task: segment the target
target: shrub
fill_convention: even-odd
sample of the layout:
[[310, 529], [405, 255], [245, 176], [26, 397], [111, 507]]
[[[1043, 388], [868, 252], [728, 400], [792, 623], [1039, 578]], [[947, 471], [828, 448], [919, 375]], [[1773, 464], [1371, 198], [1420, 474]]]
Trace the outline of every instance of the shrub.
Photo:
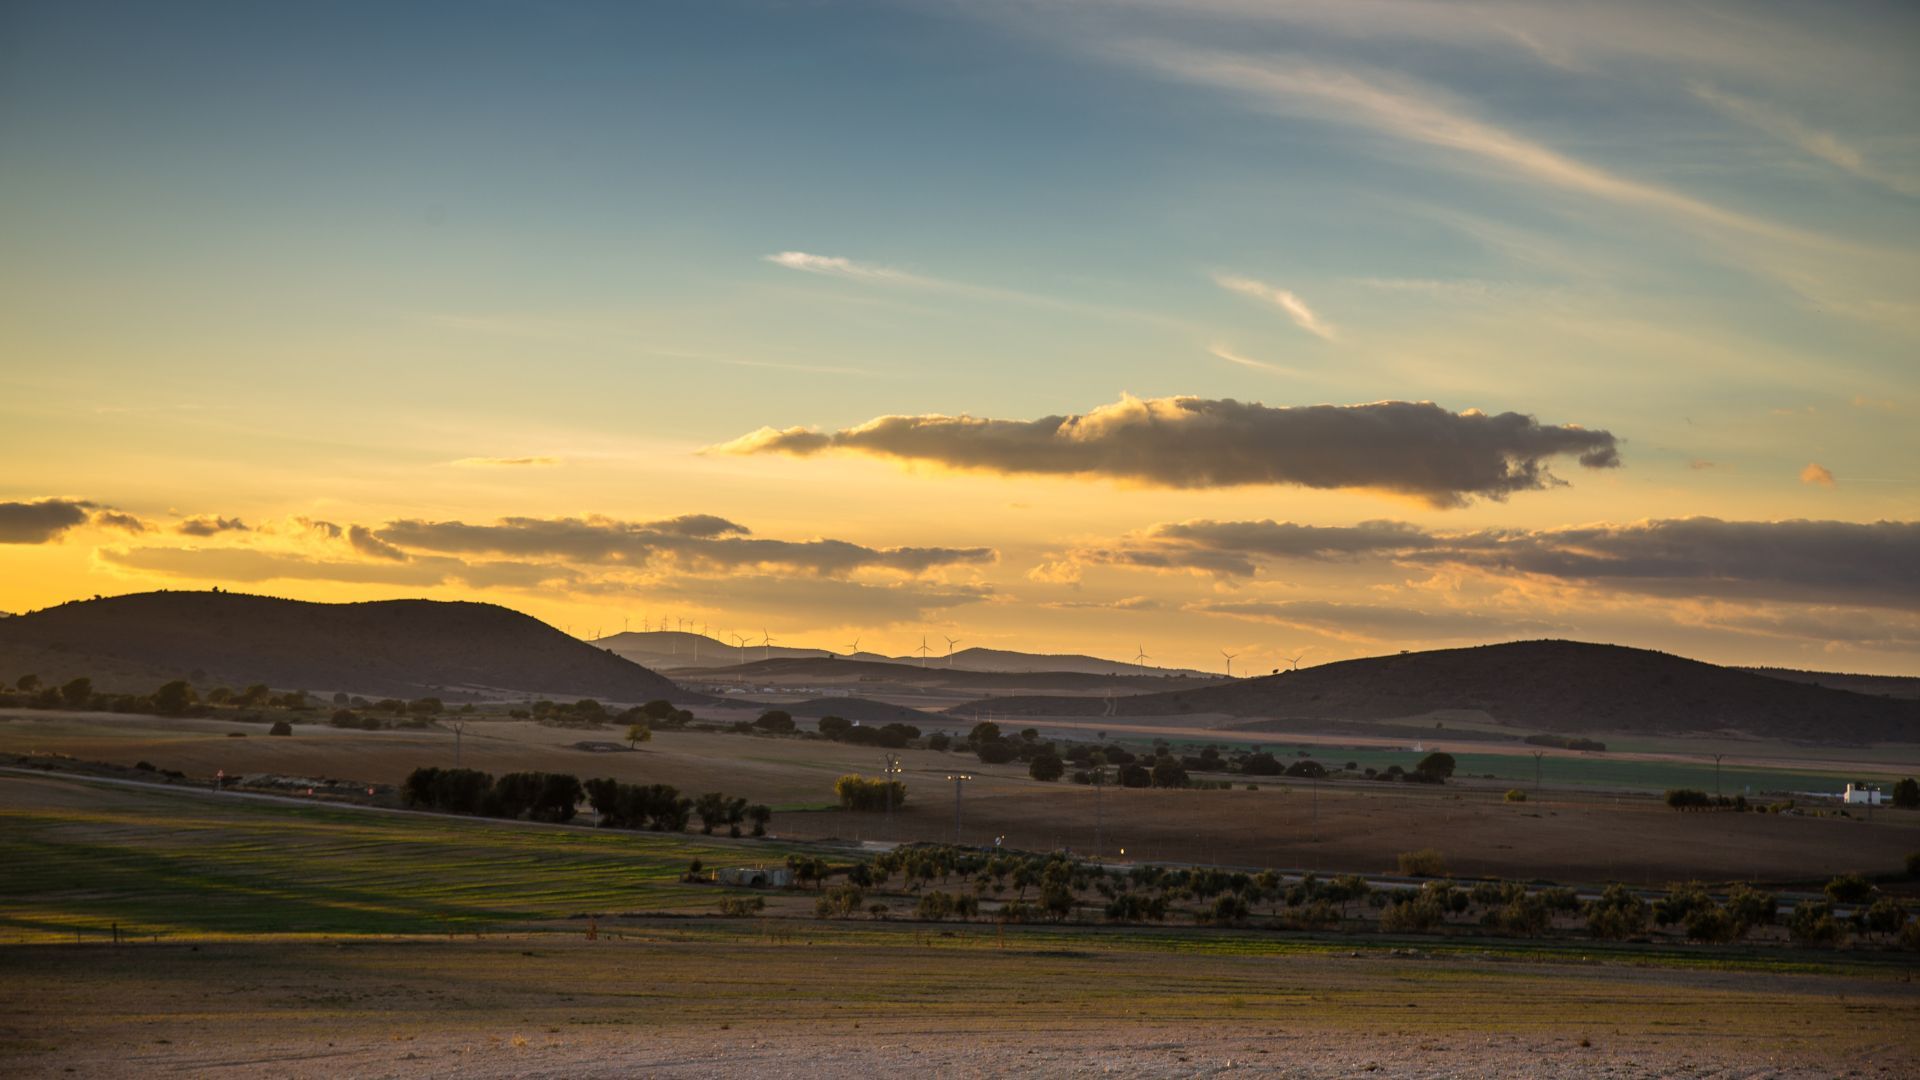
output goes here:
[[817, 724], [817, 729], [822, 736], [830, 739], [837, 740], [843, 738], [853, 725], [843, 717], [828, 715], [821, 718]]
[[1417, 877], [1442, 877], [1448, 872], [1444, 854], [1435, 848], [1425, 848], [1415, 851], [1402, 853], [1397, 857], [1399, 871], [1402, 875]]
[[1623, 884], [1615, 883], [1608, 886], [1600, 897], [1588, 904], [1587, 911], [1588, 929], [1595, 937], [1618, 940], [1636, 937], [1645, 933], [1648, 927], [1650, 911], [1647, 904]]
[[1772, 925], [1777, 917], [1778, 899], [1775, 894], [1761, 891], [1742, 884], [1736, 884], [1729, 892], [1725, 909], [1736, 925], [1735, 937], [1742, 936], [1752, 927]]
[[1242, 897], [1234, 893], [1223, 893], [1216, 898], [1209, 916], [1211, 922], [1218, 925], [1230, 925], [1244, 922], [1249, 914], [1248, 905]]
[[734, 897], [730, 896], [721, 898], [719, 905], [721, 915], [727, 917], [748, 917], [765, 909], [764, 897], [755, 896], [745, 897]]
[[931, 891], [922, 895], [916, 908], [916, 916], [923, 920], [938, 921], [945, 919], [953, 910], [953, 899], [947, 892]]
[[1828, 897], [1835, 902], [1846, 904], [1857, 904], [1867, 901], [1873, 890], [1873, 885], [1857, 873], [1834, 877], [1824, 888]]
[[768, 733], [790, 733], [795, 730], [795, 724], [790, 714], [783, 710], [774, 709], [765, 712], [753, 722], [753, 727]]
[[1151, 771], [1145, 766], [1135, 763], [1121, 765], [1118, 775], [1120, 785], [1129, 788], [1146, 788], [1152, 785], [1153, 779]]
[[1163, 758], [1156, 761], [1150, 772], [1152, 786], [1163, 788], [1179, 788], [1188, 786], [1189, 778], [1185, 769], [1176, 761], [1171, 758]]
[[853, 773], [840, 777], [834, 784], [834, 792], [842, 807], [852, 811], [869, 812], [885, 810], [888, 804], [888, 792], [892, 791], [892, 805], [896, 807], [903, 805], [906, 798], [906, 787], [903, 781], [866, 778]]
[[275, 721], [270, 728], [268, 734], [272, 736], [291, 736], [293, 732], [291, 724], [283, 719]]
[[1050, 752], [1043, 752], [1032, 759], [1029, 770], [1031, 777], [1036, 780], [1047, 782], [1057, 781], [1065, 771], [1064, 762], [1057, 756]]
[[1897, 934], [1906, 923], [1907, 913], [1902, 904], [1892, 897], [1882, 897], [1856, 916], [1857, 924], [1869, 932], [1891, 935]]
[[1744, 929], [1733, 916], [1726, 911], [1710, 904], [1696, 908], [1685, 917], [1684, 924], [1687, 937], [1691, 940], [1707, 943], [1722, 943], [1731, 941], [1740, 936]]
[[1513, 803], [1521, 803], [1526, 802], [1528, 797], [1525, 791], [1518, 789], [1511, 789], [1506, 792], [1504, 797], [1506, 802]]
[[1414, 768], [1413, 773], [1435, 782], [1443, 781], [1454, 773], [1457, 763], [1451, 754], [1444, 752], [1434, 752], [1425, 756]]
[[1017, 751], [1013, 745], [1003, 740], [989, 740], [975, 743], [975, 751], [978, 758], [983, 764], [1002, 764], [1012, 761], [1017, 755]]
[[1665, 804], [1673, 809], [1682, 810], [1708, 808], [1712, 806], [1712, 798], [1702, 791], [1695, 789], [1685, 789], [1670, 789], [1665, 792]]
[[1434, 897], [1424, 894], [1402, 894], [1390, 896], [1389, 901], [1380, 918], [1381, 930], [1389, 932], [1426, 932], [1444, 923], [1446, 910]]
[[1309, 759], [1296, 761], [1287, 767], [1285, 775], [1298, 778], [1318, 779], [1326, 776], [1327, 770], [1317, 762]]
[[864, 891], [854, 884], [843, 884], [827, 889], [816, 901], [816, 916], [820, 918], [849, 918], [860, 912], [864, 899]]
[[329, 718], [330, 725], [339, 728], [359, 728], [359, 716], [351, 710], [342, 709], [335, 712]]
[[1544, 933], [1550, 928], [1554, 909], [1549, 900], [1542, 896], [1529, 894], [1523, 890], [1495, 912], [1489, 912], [1488, 921], [1502, 932], [1519, 936], [1537, 936]]
[[1833, 904], [1831, 900], [1804, 901], [1797, 905], [1788, 919], [1788, 931], [1794, 941], [1803, 944], [1828, 945], [1838, 944], [1844, 935], [1844, 927], [1833, 915]]
[[1920, 782], [1909, 776], [1897, 782], [1893, 787], [1891, 794], [1892, 805], [1897, 808], [1908, 809], [1920, 808]]

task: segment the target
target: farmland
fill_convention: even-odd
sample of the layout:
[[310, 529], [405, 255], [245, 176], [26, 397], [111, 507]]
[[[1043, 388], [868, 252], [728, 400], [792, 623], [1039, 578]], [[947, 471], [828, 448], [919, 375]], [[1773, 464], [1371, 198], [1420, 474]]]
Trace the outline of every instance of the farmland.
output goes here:
[[1721, 950], [1703, 953], [1604, 944], [1327, 936], [1230, 929], [818, 922], [776, 894], [774, 919], [690, 921], [673, 916], [712, 910], [716, 888], [677, 880], [688, 858], [740, 861], [784, 854], [786, 845], [498, 823], [6, 774], [0, 781], [0, 864], [38, 870], [0, 878], [0, 995], [15, 1004], [0, 1022], [0, 1068], [12, 1075], [113, 1075], [127, 1070], [303, 1076], [402, 1070], [469, 1075], [599, 1076], [652, 1071], [719, 1076], [748, 1065], [774, 1075], [909, 1068], [1057, 1071], [1109, 1065], [1155, 1076], [1250, 1067], [1339, 1076], [1372, 1063], [1392, 1072], [1497, 1071], [1569, 1076], [1607, 1067], [1629, 1076], [1764, 1061], [1776, 1075], [1816, 1075], [1842, 1064], [1871, 1074], [1897, 1068], [1916, 1051], [1920, 997], [1899, 954]]

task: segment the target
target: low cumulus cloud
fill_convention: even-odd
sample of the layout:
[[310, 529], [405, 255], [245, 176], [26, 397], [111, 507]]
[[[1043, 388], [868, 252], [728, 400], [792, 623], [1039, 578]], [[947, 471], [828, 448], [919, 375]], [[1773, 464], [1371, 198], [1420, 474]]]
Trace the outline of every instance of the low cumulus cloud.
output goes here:
[[180, 522], [174, 530], [183, 535], [195, 537], [209, 537], [224, 532], [242, 532], [249, 531], [249, 527], [239, 518], [230, 518], [213, 515], [197, 515]]
[[1369, 489], [1416, 497], [1436, 507], [1458, 507], [1477, 497], [1495, 499], [1560, 483], [1546, 467], [1551, 458], [1570, 456], [1589, 469], [1619, 466], [1617, 439], [1605, 430], [1541, 424], [1531, 416], [1515, 413], [1452, 412], [1430, 402], [1404, 402], [1286, 407], [1189, 397], [1138, 399], [1130, 396], [1082, 415], [1056, 415], [1033, 420], [1004, 420], [942, 415], [884, 416], [854, 428], [827, 432], [805, 428], [765, 428], [713, 449], [723, 453], [811, 455], [836, 450], [1008, 474], [1095, 476], [1168, 488], [1197, 489], [1256, 485], [1289, 485], [1320, 489]]
[[402, 550], [449, 554], [482, 553], [640, 566], [664, 560], [698, 572], [712, 573], [760, 567], [776, 567], [835, 577], [868, 568], [918, 574], [938, 567], [989, 563], [997, 556], [991, 548], [900, 547], [875, 548], [836, 539], [784, 540], [753, 538], [744, 526], [710, 515], [691, 515], [662, 521], [638, 523], [600, 517], [548, 519], [514, 517], [487, 524], [409, 520], [393, 521], [373, 531], [375, 538]]
[[1833, 473], [1825, 467], [1817, 463], [1808, 463], [1799, 474], [1802, 484], [1821, 486], [1832, 488], [1836, 486], [1836, 480]]
[[69, 530], [86, 523], [91, 519], [95, 504], [86, 501], [56, 498], [49, 498], [28, 502], [22, 501], [0, 502], [0, 543], [35, 544], [50, 542]]
[[1461, 638], [1480, 640], [1503, 635], [1536, 634], [1561, 628], [1556, 624], [1527, 618], [1511, 618], [1493, 613], [1451, 610], [1427, 611], [1399, 605], [1364, 604], [1314, 600], [1220, 600], [1189, 604], [1187, 610], [1226, 615], [1347, 638], [1373, 641], [1410, 639], [1425, 640]]
[[1268, 521], [1239, 522], [1193, 521], [1160, 525], [1110, 545], [1081, 548], [1069, 553], [1071, 562], [1212, 573], [1249, 578], [1270, 562], [1373, 559], [1402, 566], [1458, 566], [1499, 575], [1523, 575], [1647, 594], [1843, 603], [1871, 607], [1912, 606], [1920, 601], [1920, 522], [1734, 521], [1699, 517], [1546, 529], [1495, 529], [1435, 533], [1404, 522], [1374, 521], [1344, 528]]

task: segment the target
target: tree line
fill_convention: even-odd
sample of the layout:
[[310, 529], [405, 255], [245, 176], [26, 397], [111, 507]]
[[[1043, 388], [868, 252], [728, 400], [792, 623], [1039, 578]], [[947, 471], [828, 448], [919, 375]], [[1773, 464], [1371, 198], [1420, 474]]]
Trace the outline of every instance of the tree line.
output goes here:
[[509, 819], [562, 823], [572, 821], [582, 800], [593, 808], [602, 827], [680, 832], [697, 816], [706, 835], [723, 826], [735, 837], [743, 836], [742, 825], [750, 825], [754, 836], [764, 836], [773, 811], [769, 807], [714, 791], [689, 798], [667, 784], [631, 784], [605, 778], [583, 782], [571, 774], [532, 772], [509, 773], [497, 778], [486, 772], [462, 768], [420, 767], [411, 772], [401, 789], [408, 807], [450, 813]]

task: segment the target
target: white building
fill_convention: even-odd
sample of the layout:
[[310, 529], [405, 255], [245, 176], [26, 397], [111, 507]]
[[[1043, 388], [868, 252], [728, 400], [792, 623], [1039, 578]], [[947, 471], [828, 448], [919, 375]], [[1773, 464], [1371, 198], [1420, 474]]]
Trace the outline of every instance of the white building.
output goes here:
[[1842, 797], [1843, 804], [1877, 806], [1882, 805], [1882, 794], [1879, 789], [1848, 783]]

